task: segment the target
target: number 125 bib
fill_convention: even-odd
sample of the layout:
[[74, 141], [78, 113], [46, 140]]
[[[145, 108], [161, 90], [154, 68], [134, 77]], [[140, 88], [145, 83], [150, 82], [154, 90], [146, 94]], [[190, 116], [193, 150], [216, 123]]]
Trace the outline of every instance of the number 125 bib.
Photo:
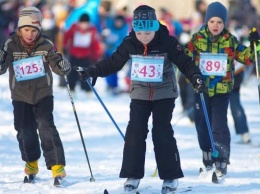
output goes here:
[[43, 63], [42, 56], [36, 56], [34, 57], [26, 58], [16, 61], [13, 62], [14, 74], [15, 72], [16, 79], [18, 82], [21, 81], [35, 79], [41, 77], [45, 75], [45, 71]]

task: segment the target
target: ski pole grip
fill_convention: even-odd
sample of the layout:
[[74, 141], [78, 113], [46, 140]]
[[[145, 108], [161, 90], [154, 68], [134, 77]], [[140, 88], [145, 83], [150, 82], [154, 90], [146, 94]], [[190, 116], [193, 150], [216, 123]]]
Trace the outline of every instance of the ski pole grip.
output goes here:
[[84, 71], [88, 68], [82, 67], [78, 67], [74, 69], [79, 72], [81, 71]]

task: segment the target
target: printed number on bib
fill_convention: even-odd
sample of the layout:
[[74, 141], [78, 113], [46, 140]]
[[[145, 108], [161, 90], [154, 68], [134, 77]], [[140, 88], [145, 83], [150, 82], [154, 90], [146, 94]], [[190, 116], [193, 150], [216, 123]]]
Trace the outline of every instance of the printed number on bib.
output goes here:
[[223, 54], [217, 53], [218, 54], [206, 53], [200, 53], [200, 62], [199, 66], [202, 74], [204, 75], [213, 76], [226, 76], [227, 68], [227, 54]]
[[160, 56], [147, 56], [133, 55], [132, 58], [131, 78], [131, 80], [147, 82], [162, 82], [163, 72], [163, 67], [164, 57]]
[[43, 63], [42, 56], [35, 56], [35, 57], [20, 59], [22, 60], [14, 61], [13, 64], [14, 71], [16, 78], [17, 82], [21, 81], [35, 79], [41, 77], [45, 75], [45, 71]]

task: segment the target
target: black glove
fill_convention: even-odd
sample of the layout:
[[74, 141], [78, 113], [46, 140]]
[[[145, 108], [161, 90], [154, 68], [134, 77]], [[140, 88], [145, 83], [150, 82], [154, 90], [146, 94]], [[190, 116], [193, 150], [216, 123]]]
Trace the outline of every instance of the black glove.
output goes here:
[[95, 66], [92, 66], [88, 68], [84, 67], [77, 67], [76, 70], [77, 72], [78, 70], [80, 78], [83, 82], [87, 82], [85, 81], [90, 80], [91, 77], [93, 77], [92, 81], [92, 86], [96, 86], [95, 85], [97, 78], [98, 77], [94, 77], [92, 75], [94, 74]]
[[257, 32], [255, 28], [254, 27], [252, 31], [250, 31], [248, 39], [250, 42], [251, 51], [252, 50], [254, 50], [254, 43], [255, 43], [257, 47], [258, 43], [258, 42], [260, 39], [259, 33]]
[[207, 88], [203, 80], [202, 81], [202, 76], [199, 74], [195, 74], [191, 77], [190, 81], [192, 84], [194, 88], [196, 93], [205, 93], [207, 92]]
[[64, 75], [68, 75], [71, 70], [71, 65], [69, 61], [67, 59], [63, 58], [57, 62], [58, 67], [60, 68]]
[[7, 52], [2, 49], [0, 51], [0, 64], [3, 64], [5, 61], [7, 54]]

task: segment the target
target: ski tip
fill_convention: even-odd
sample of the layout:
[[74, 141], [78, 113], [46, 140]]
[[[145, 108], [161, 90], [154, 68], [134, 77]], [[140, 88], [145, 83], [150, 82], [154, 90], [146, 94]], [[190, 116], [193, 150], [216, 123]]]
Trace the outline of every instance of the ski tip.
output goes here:
[[54, 178], [54, 186], [59, 187], [61, 187], [62, 186], [63, 178], [59, 176], [58, 176]]
[[25, 176], [24, 179], [23, 183], [24, 182], [25, 183], [29, 183], [29, 180], [27, 176]]
[[218, 178], [215, 171], [214, 173], [213, 171], [212, 178], [212, 182], [218, 184], [219, 182]]
[[104, 191], [104, 194], [109, 194], [106, 188]]
[[34, 174], [30, 175], [24, 177], [24, 181], [22, 182], [27, 183], [34, 183], [36, 175], [32, 175]]

